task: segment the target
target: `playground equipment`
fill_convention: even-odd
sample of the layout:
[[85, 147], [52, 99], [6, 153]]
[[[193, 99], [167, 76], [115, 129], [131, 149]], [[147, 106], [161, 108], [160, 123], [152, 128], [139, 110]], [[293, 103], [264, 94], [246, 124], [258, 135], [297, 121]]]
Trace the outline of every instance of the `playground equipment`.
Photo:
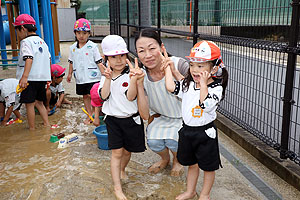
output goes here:
[[[58, 26], [57, 13], [57, 9], [56, 0], [39, 0], [40, 4], [40, 11], [38, 5], [38, 0], [11, 0], [9, 1], [5, 1], [5, 6], [7, 13], [9, 32], [11, 44], [11, 50], [6, 49], [6, 42], [5, 33], [6, 35], [8, 30], [4, 29], [1, 8], [0, 11], [0, 31], [1, 39], [0, 37], [1, 49], [0, 48], [1, 55], [0, 66], [3, 66], [5, 68], [8, 66], [14, 66], [17, 64], [8, 64], [8, 61], [16, 62], [18, 57], [17, 38], [16, 33], [13, 24], [15, 18], [20, 14], [29, 14], [35, 19], [37, 28], [36, 32], [41, 38], [42, 36], [40, 24], [40, 18], [43, 29], [43, 37], [49, 48], [51, 56], [51, 61], [53, 64], [59, 62], [60, 55], [59, 42]], [[7, 59], [7, 54], [8, 50], [12, 52], [12, 59]], [[0, 2], [0, 8], [1, 6], [1, 0]]]

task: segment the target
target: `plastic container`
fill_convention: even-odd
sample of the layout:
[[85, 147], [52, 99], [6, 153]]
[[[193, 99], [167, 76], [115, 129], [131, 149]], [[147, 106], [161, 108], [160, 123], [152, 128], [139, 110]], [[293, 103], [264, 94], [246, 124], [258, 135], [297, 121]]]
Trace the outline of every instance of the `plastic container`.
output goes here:
[[63, 138], [62, 137], [59, 141], [58, 148], [64, 148], [68, 146], [69, 144], [79, 140], [78, 135], [75, 133], [71, 133], [73, 134], [68, 135]]
[[109, 150], [108, 143], [108, 136], [107, 132], [106, 125], [101, 125], [97, 127], [96, 127], [92, 133], [96, 135], [98, 144], [98, 148], [99, 148], [103, 150]]

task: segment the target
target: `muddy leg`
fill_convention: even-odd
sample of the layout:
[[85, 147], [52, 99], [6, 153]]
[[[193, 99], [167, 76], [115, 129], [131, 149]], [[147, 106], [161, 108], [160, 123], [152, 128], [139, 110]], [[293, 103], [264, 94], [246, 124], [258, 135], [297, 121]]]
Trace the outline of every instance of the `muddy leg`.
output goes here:
[[173, 166], [171, 172], [171, 176], [180, 176], [184, 171], [184, 167], [178, 162], [177, 157], [177, 152], [173, 152], [171, 151], [173, 155]]
[[176, 197], [176, 200], [185, 200], [193, 198], [196, 194], [196, 187], [199, 174], [199, 168], [197, 164], [189, 166], [188, 170], [187, 181], [187, 188], [186, 192], [183, 193]]
[[117, 199], [120, 200], [127, 200], [127, 199], [122, 190], [121, 181], [120, 182], [121, 165], [121, 161], [123, 154], [123, 148], [119, 149], [114, 149], [112, 150], [111, 163], [111, 172], [114, 188], [114, 193]]
[[126, 173], [125, 170], [125, 169], [129, 162], [131, 157], [131, 152], [126, 151], [128, 150], [123, 149], [123, 155], [121, 159], [121, 176], [120, 174], [121, 179], [126, 179], [128, 178]]
[[204, 177], [203, 186], [201, 191], [199, 200], [209, 200], [209, 195], [212, 187], [214, 183], [215, 175], [215, 171], [204, 171]]

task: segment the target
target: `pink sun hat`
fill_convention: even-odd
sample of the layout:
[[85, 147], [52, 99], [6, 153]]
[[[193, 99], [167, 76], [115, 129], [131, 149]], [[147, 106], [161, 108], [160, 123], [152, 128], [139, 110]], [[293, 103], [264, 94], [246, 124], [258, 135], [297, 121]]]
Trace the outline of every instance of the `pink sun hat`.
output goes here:
[[103, 104], [103, 100], [100, 98], [99, 93], [99, 87], [100, 83], [95, 83], [91, 89], [90, 91], [91, 99], [91, 105], [95, 107], [101, 107]]
[[84, 18], [81, 18], [77, 20], [74, 24], [74, 31], [90, 31], [91, 29], [91, 24], [88, 20]]
[[15, 23], [12, 24], [15, 26], [19, 26], [23, 25], [28, 24], [36, 25], [36, 23], [33, 17], [27, 14], [23, 14], [19, 15], [15, 20]]
[[59, 77], [63, 75], [66, 69], [67, 68], [64, 68], [57, 64], [52, 64], [51, 67], [51, 76]]

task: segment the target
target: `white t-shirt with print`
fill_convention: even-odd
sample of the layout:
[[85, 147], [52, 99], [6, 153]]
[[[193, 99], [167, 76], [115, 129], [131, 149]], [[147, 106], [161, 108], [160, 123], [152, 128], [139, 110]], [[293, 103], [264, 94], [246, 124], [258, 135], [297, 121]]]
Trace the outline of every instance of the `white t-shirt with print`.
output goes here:
[[0, 102], [5, 102], [6, 109], [7, 108], [11, 106], [14, 106], [14, 110], [18, 108], [20, 104], [19, 102], [20, 100], [20, 94], [17, 94], [16, 92], [16, 88], [19, 82], [17, 79], [9, 78], [10, 79], [5, 79], [2, 81], [0, 81], [0, 87], [1, 93], [0, 98]]
[[182, 90], [182, 85], [183, 81], [180, 82], [180, 86], [179, 93], [176, 95], [182, 99], [182, 115], [184, 123], [189, 126], [202, 126], [208, 124], [216, 119], [217, 115], [216, 114], [216, 110], [219, 103], [222, 97], [222, 93], [223, 89], [221, 84], [221, 80], [215, 80], [214, 82], [208, 85], [208, 94], [205, 100], [200, 105], [200, 89], [196, 87], [195, 82], [191, 81], [189, 87], [188, 91], [184, 92]]
[[28, 77], [28, 81], [51, 81], [50, 62], [50, 53], [47, 45], [44, 40], [37, 35], [29, 35], [29, 36], [22, 40], [21, 39], [20, 48], [20, 52], [17, 69], [16, 72], [16, 78], [20, 80], [22, 76], [24, 71], [25, 61], [26, 58], [30, 58], [33, 59], [33, 60], [30, 72]]
[[65, 90], [63, 86], [63, 85], [62, 81], [61, 83], [57, 84], [59, 85], [53, 86], [50, 84], [50, 88], [49, 86], [51, 93], [52, 93], [56, 95], [58, 93], [64, 92]]
[[[127, 100], [126, 91], [128, 90], [130, 81], [129, 74], [129, 69], [127, 69], [126, 72], [121, 74], [117, 77], [112, 79], [111, 81], [110, 90], [110, 94], [108, 98], [104, 101], [102, 109], [102, 112], [108, 115], [120, 118], [124, 118], [129, 117], [138, 112], [137, 101], [136, 99], [132, 101]], [[101, 89], [103, 86], [104, 82], [106, 79], [104, 76], [101, 80], [99, 88]]]
[[101, 77], [101, 73], [96, 63], [97, 62], [98, 62], [103, 59], [102, 58], [99, 52], [99, 50], [97, 46], [98, 45], [91, 41], [88, 41], [83, 47], [79, 48], [77, 46], [77, 42], [76, 42], [70, 47], [69, 62], [73, 64], [73, 71], [75, 79], [77, 84], [82, 84], [95, 82], [100, 81]]

